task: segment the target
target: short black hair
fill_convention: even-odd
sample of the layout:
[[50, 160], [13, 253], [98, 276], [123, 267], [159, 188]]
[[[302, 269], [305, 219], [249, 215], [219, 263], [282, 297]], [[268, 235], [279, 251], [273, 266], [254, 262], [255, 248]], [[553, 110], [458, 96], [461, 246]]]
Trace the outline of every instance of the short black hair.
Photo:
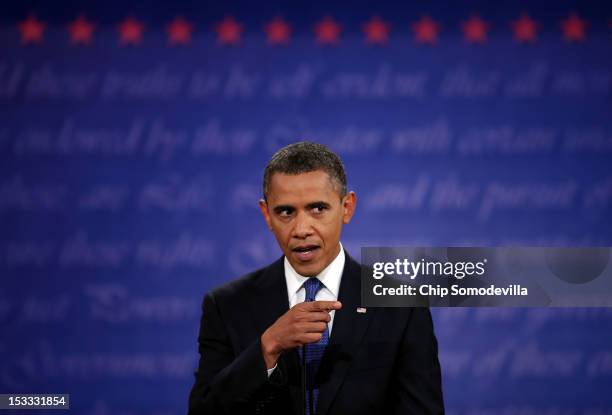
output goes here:
[[327, 147], [318, 143], [302, 141], [285, 146], [276, 152], [265, 167], [263, 182], [263, 194], [266, 201], [270, 188], [270, 182], [274, 173], [278, 173], [294, 175], [321, 170], [328, 174], [332, 182], [336, 187], [341, 198], [346, 195], [346, 177], [344, 165], [338, 156]]

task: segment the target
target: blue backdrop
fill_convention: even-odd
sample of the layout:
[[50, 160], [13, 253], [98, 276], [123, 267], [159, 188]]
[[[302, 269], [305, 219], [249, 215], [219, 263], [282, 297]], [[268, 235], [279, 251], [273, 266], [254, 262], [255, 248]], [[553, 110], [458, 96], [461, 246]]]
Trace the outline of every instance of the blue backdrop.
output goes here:
[[[608, 246], [612, 244], [612, 6], [603, 2], [466, 2], [412, 4], [275, 2], [114, 2], [86, 3], [58, 1], [3, 4], [0, 32], [0, 392], [70, 392], [74, 414], [184, 414], [197, 360], [197, 335], [202, 295], [213, 287], [269, 262], [281, 255], [257, 208], [263, 167], [275, 149], [300, 138], [327, 144], [345, 160], [350, 188], [358, 192], [358, 212], [341, 239], [354, 257], [362, 245], [477, 245]], [[446, 405], [450, 414], [612, 414], [612, 309], [458, 309], [433, 310], [440, 349]]]

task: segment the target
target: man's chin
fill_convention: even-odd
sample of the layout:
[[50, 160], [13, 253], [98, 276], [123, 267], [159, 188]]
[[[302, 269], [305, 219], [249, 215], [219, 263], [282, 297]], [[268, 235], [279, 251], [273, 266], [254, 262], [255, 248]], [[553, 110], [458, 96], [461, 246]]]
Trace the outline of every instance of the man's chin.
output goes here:
[[313, 262], [308, 264], [298, 263], [293, 263], [290, 261], [291, 265], [298, 274], [305, 277], [313, 277], [319, 274], [323, 269], [319, 263], [320, 261]]

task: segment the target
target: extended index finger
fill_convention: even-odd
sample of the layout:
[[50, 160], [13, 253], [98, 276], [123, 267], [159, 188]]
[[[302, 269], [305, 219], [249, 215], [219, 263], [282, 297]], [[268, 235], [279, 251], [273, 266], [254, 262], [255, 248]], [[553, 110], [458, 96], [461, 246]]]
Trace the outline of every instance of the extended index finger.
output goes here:
[[337, 301], [311, 301], [313, 302], [308, 302], [306, 308], [310, 311], [323, 311], [328, 312], [332, 310], [339, 310], [342, 306], [341, 302]]

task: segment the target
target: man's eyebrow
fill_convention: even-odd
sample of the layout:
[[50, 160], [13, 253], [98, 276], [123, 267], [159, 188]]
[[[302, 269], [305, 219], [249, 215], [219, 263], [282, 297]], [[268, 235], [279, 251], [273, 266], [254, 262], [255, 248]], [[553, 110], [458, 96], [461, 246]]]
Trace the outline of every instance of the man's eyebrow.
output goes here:
[[306, 206], [308, 210], [316, 207], [320, 207], [329, 208], [331, 205], [329, 203], [322, 201], [318, 201], [310, 203]]

